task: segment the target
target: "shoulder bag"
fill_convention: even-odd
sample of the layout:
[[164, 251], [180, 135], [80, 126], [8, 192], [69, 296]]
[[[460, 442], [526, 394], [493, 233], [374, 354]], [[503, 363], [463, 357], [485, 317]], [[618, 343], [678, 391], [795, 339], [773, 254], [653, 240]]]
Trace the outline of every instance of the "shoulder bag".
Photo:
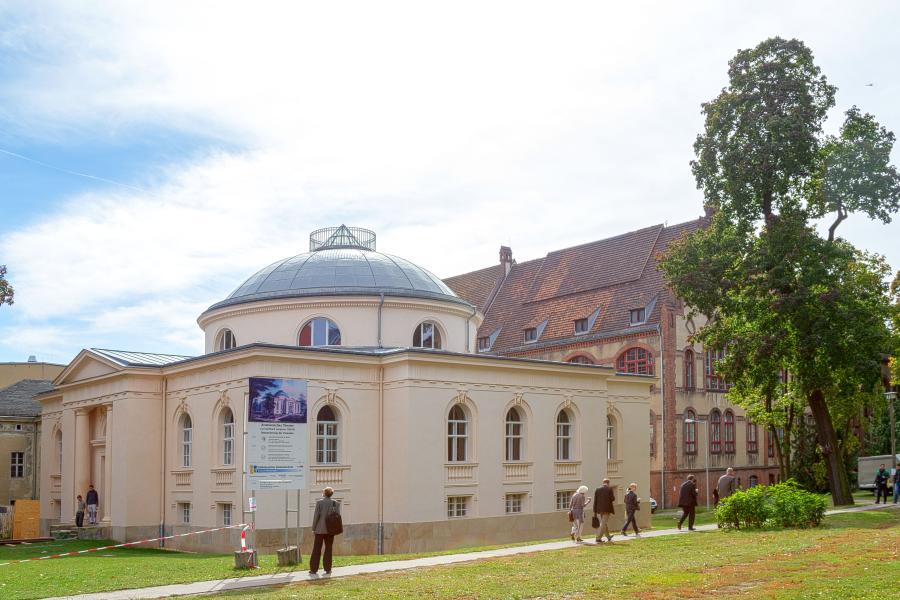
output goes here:
[[336, 510], [337, 506], [335, 501], [332, 500], [332, 505], [325, 520], [326, 528], [329, 535], [338, 535], [343, 532], [342, 519], [340, 512]]

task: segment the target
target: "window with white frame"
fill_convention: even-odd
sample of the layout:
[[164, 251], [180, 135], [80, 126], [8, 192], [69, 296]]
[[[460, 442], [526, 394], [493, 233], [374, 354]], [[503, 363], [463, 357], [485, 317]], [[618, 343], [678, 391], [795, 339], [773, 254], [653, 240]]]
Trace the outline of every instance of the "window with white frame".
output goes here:
[[573, 455], [572, 448], [572, 420], [567, 410], [563, 409], [558, 414], [556, 424], [556, 456], [557, 460], [572, 460]]
[[616, 460], [616, 424], [615, 417], [611, 415], [607, 415], [606, 438], [607, 460]]
[[57, 460], [56, 465], [56, 473], [61, 473], [63, 464], [63, 443], [62, 434], [61, 430], [57, 430], [55, 437], [56, 457]]
[[298, 343], [301, 346], [307, 346], [314, 347], [332, 345], [341, 345], [341, 332], [337, 325], [329, 319], [325, 318], [316, 318], [306, 322], [300, 332]]
[[556, 510], [564, 511], [568, 511], [571, 503], [571, 499], [575, 492], [575, 490], [557, 490], [556, 493]]
[[515, 514], [523, 512], [523, 509], [525, 494], [521, 493], [505, 494], [505, 510], [506, 514]]
[[524, 342], [528, 343], [536, 341], [538, 337], [537, 330], [536, 326], [531, 328], [526, 328], [524, 331]]
[[24, 478], [25, 462], [24, 452], [11, 452], [10, 467], [10, 478]]
[[220, 522], [222, 526], [228, 526], [232, 525], [232, 503], [220, 503], [219, 506], [220, 518]]
[[448, 462], [464, 462], [467, 460], [468, 430], [467, 426], [468, 424], [465, 412], [461, 406], [457, 404], [450, 409], [448, 416]]
[[639, 308], [637, 309], [633, 309], [629, 311], [630, 324], [634, 325], [644, 323], [646, 319], [645, 316], [645, 308]]
[[457, 518], [466, 517], [468, 513], [468, 508], [469, 496], [451, 496], [447, 498], [447, 514], [448, 518]]
[[178, 509], [182, 524], [187, 525], [191, 523], [191, 503], [187, 502], [178, 502]]
[[582, 318], [574, 321], [574, 332], [576, 335], [586, 333], [588, 332], [589, 322], [589, 318]]
[[233, 333], [230, 329], [224, 329], [219, 335], [217, 346], [216, 350], [220, 351], [232, 349], [237, 346], [235, 337]]
[[316, 418], [316, 460], [318, 464], [338, 464], [339, 426], [337, 415], [335, 409], [329, 405], [324, 405], [318, 412]]
[[482, 336], [477, 338], [477, 347], [479, 351], [485, 351], [490, 349], [491, 345], [489, 336]]
[[514, 407], [509, 409], [506, 416], [505, 431], [505, 444], [506, 448], [505, 457], [506, 461], [520, 461], [524, 459], [524, 427], [523, 420], [520, 411]]
[[234, 419], [232, 411], [227, 408], [223, 410], [222, 423], [222, 464], [226, 466], [232, 466], [234, 463]]
[[436, 324], [430, 321], [426, 321], [421, 323], [417, 326], [413, 336], [413, 347], [419, 348], [436, 349], [441, 349], [442, 345], [441, 334]]
[[180, 420], [181, 452], [182, 462], [182, 467], [187, 468], [192, 467], [192, 420], [188, 414], [183, 414]]

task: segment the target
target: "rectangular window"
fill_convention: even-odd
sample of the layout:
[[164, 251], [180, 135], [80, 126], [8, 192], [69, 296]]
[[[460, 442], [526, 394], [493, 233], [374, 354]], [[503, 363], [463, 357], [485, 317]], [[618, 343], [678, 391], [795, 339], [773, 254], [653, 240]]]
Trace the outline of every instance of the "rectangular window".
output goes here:
[[228, 466], [233, 465], [234, 455], [234, 422], [225, 422], [223, 428], [223, 465]]
[[469, 497], [465, 496], [451, 496], [447, 498], [447, 511], [448, 518], [459, 518], [467, 516], [468, 503]]
[[231, 503], [223, 503], [219, 505], [220, 509], [220, 521], [223, 526], [228, 526], [232, 525], [232, 507]]
[[11, 478], [24, 478], [24, 473], [25, 463], [24, 452], [11, 452], [10, 475]]
[[571, 498], [575, 492], [574, 490], [561, 490], [556, 492], [556, 510], [561, 511], [568, 511], [569, 509]]
[[642, 308], [630, 310], [630, 324], [640, 324], [645, 322], [645, 310], [646, 309]]
[[775, 445], [774, 438], [771, 429], [766, 428], [767, 446], [767, 454], [769, 458], [775, 458]]
[[505, 499], [505, 512], [508, 514], [516, 514], [522, 512], [524, 498], [525, 494], [517, 493], [515, 494], [506, 494]]
[[490, 349], [490, 336], [478, 337], [478, 351], [485, 351]]
[[583, 318], [574, 321], [574, 326], [575, 334], [582, 334], [588, 332], [588, 318]]
[[317, 422], [316, 459], [319, 464], [338, 464], [338, 435], [337, 430], [338, 426], [337, 422]]
[[724, 391], [728, 387], [725, 382], [724, 378], [717, 374], [716, 369], [716, 363], [725, 358], [725, 350], [714, 350], [708, 349], [706, 352], [705, 369], [706, 375], [706, 386], [708, 390]]
[[178, 508], [181, 519], [181, 523], [187, 525], [191, 523], [191, 503], [185, 502], [178, 503]]
[[524, 339], [525, 343], [537, 341], [537, 328], [528, 328], [524, 330]]
[[747, 428], [747, 452], [750, 454], [754, 454], [758, 453], [758, 438], [757, 440], [758, 430], [757, 425], [753, 423], [748, 423]]

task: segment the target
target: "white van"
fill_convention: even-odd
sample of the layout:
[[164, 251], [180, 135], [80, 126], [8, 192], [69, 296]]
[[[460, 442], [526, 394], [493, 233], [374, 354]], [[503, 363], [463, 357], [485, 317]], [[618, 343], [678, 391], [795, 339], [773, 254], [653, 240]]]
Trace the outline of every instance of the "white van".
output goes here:
[[900, 454], [897, 454], [895, 459], [891, 460], [891, 455], [886, 455], [863, 457], [858, 457], [858, 478], [859, 488], [863, 490], [870, 490], [874, 492], [874, 483], [875, 475], [881, 464], [885, 464], [885, 469], [890, 473], [892, 478], [890, 483], [892, 484], [897, 462], [900, 462]]

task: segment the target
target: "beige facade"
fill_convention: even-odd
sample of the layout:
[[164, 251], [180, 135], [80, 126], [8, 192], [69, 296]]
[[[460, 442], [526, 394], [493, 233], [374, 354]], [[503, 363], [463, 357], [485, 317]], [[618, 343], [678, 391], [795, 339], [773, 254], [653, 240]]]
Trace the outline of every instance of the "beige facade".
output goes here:
[[[447, 298], [404, 296], [393, 288], [390, 294], [322, 294], [260, 299], [215, 305], [198, 319], [206, 340], [206, 355], [194, 358], [94, 350], [83, 350], [55, 381], [55, 389], [42, 396], [42, 518], [45, 526], [74, 521], [74, 499], [92, 483], [99, 492], [101, 528], [91, 534], [128, 541], [243, 522], [249, 494], [243, 478], [243, 431], [251, 376], [306, 380], [308, 388], [308, 475], [299, 506], [302, 527], [308, 527], [313, 507], [324, 486], [332, 486], [342, 506], [346, 533], [339, 538], [340, 552], [400, 552], [566, 536], [568, 499], [581, 483], [595, 488], [607, 475], [621, 492], [632, 481], [649, 490], [648, 430], [645, 425], [652, 383], [648, 377], [617, 374], [609, 368], [474, 354], [475, 333], [483, 315], [448, 292]], [[283, 544], [285, 497], [294, 509], [295, 492], [257, 491], [257, 546], [266, 550]], [[238, 546], [238, 531], [232, 530], [174, 540], [176, 547], [228, 551]], [[299, 347], [303, 330], [313, 320], [339, 328], [340, 346]], [[337, 424], [336, 453], [324, 458], [316, 452], [320, 411], [326, 406]], [[422, 323], [440, 332], [441, 344], [422, 348]], [[643, 511], [638, 522], [646, 526], [650, 511]], [[449, 438], [451, 419], [457, 437]]]
[[0, 416], [0, 477], [0, 505], [11, 505], [18, 499], [37, 499], [39, 490], [38, 468], [40, 464], [40, 420], [35, 418]]
[[0, 365], [0, 390], [22, 380], [28, 379], [35, 380], [53, 380], [64, 370], [65, 366], [60, 364], [41, 362], [2, 362]]

